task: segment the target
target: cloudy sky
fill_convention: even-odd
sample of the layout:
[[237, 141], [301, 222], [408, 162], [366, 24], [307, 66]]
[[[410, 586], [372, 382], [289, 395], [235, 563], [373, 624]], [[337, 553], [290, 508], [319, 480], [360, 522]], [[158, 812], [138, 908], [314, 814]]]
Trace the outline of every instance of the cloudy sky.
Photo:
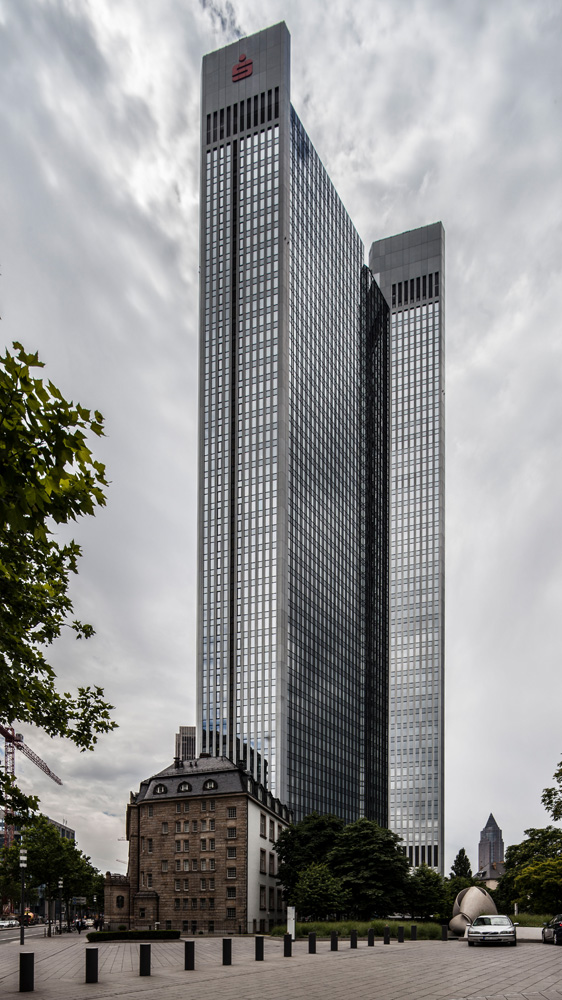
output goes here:
[[562, 502], [561, 61], [562, 9], [558, 0], [358, 0], [353, 6], [343, 0], [235, 0], [0, 0], [0, 68], [1, 328], [5, 345], [17, 339], [47, 362], [46, 374], [67, 396], [104, 412], [108, 436], [95, 447], [111, 481], [106, 509], [74, 529], [84, 553], [73, 589], [76, 615], [94, 624], [98, 634], [87, 643], [64, 639], [50, 650], [63, 687], [95, 681], [105, 687], [120, 727], [88, 755], [26, 728], [25, 738], [63, 780], [61, 789], [18, 754], [21, 783], [40, 794], [44, 811], [76, 828], [79, 844], [101, 870], [125, 871], [124, 812], [130, 789], [172, 760], [176, 728], [195, 721], [195, 606], [199, 79], [202, 54], [284, 18], [292, 34], [292, 100], [365, 243], [441, 219], [447, 234], [447, 868], [462, 845], [476, 866], [478, 835], [492, 810], [509, 844], [522, 840], [524, 828], [548, 822], [539, 798], [562, 754], [561, 710]]

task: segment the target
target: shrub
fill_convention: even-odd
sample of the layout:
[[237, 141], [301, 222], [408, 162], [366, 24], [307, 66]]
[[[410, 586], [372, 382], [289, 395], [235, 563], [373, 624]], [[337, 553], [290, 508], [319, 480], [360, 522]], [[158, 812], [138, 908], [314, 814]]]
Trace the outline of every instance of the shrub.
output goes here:
[[102, 943], [105, 941], [120, 940], [167, 940], [180, 938], [180, 930], [138, 930], [124, 931], [118, 930], [116, 931], [90, 931], [86, 936], [88, 941]]

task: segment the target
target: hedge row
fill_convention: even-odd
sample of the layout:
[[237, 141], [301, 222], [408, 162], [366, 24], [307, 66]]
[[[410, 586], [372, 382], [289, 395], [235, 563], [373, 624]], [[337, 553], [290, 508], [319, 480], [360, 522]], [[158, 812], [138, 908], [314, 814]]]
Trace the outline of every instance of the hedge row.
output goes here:
[[89, 942], [100, 942], [116, 940], [151, 940], [180, 939], [180, 930], [132, 930], [130, 931], [92, 931], [87, 933], [86, 937]]

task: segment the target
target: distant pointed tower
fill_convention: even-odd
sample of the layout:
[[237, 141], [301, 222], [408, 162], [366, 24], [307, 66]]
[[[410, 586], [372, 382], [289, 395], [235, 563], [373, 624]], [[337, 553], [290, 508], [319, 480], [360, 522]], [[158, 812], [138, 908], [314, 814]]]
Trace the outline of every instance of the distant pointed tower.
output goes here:
[[493, 863], [504, 862], [504, 844], [502, 836], [502, 832], [492, 814], [491, 813], [484, 829], [481, 831], [481, 835], [478, 852], [478, 867], [479, 871], [490, 868]]

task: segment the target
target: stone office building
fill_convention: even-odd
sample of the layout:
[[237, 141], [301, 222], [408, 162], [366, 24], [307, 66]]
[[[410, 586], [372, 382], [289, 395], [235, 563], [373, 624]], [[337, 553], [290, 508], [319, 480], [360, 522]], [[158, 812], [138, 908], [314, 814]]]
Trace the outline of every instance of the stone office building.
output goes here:
[[111, 930], [123, 926], [129, 929], [178, 929], [189, 934], [266, 932], [287, 918], [281, 890], [276, 880], [277, 864], [274, 842], [290, 821], [289, 810], [249, 774], [228, 759], [203, 756], [191, 761], [175, 760], [173, 765], [141, 783], [138, 794], [132, 793], [127, 810], [127, 838], [129, 842], [128, 875], [124, 876], [107, 873], [105, 891], [106, 920]]

